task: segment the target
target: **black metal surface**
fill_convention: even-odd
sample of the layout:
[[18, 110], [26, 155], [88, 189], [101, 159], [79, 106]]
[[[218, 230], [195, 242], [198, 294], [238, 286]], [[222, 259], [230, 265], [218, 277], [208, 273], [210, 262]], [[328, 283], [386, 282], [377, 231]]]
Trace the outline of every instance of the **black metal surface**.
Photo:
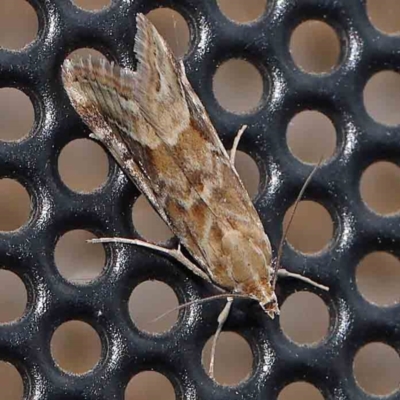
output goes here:
[[[355, 266], [367, 253], [380, 250], [400, 256], [400, 217], [396, 215], [384, 218], [371, 212], [361, 200], [358, 187], [361, 174], [369, 164], [379, 160], [400, 161], [400, 132], [398, 127], [385, 127], [374, 122], [363, 109], [362, 92], [366, 81], [379, 70], [400, 70], [400, 38], [385, 36], [370, 26], [364, 0], [315, 0], [269, 1], [266, 14], [250, 25], [236, 25], [223, 16], [214, 0], [127, 1], [115, 0], [110, 7], [98, 13], [84, 12], [66, 0], [30, 0], [39, 17], [40, 31], [35, 43], [19, 53], [0, 50], [0, 87], [16, 87], [29, 95], [35, 107], [36, 125], [27, 139], [17, 143], [0, 143], [0, 176], [16, 179], [29, 191], [33, 207], [30, 222], [16, 233], [0, 233], [0, 262], [21, 277], [28, 289], [28, 307], [24, 317], [13, 324], [0, 326], [0, 359], [12, 362], [23, 375], [26, 399], [123, 399], [128, 380], [140, 371], [152, 369], [163, 373], [173, 383], [178, 399], [275, 399], [287, 383], [300, 380], [314, 384], [326, 399], [371, 399], [356, 383], [352, 371], [353, 355], [365, 344], [375, 341], [385, 342], [400, 352], [400, 305], [380, 308], [364, 301], [355, 286]], [[102, 275], [88, 286], [75, 286], [61, 278], [54, 263], [54, 246], [60, 236], [71, 229], [91, 230], [98, 235], [131, 237], [136, 234], [129, 217], [132, 203], [139, 193], [110, 159], [112, 166], [107, 184], [93, 194], [77, 194], [65, 187], [57, 172], [57, 158], [62, 148], [71, 140], [87, 136], [88, 132], [72, 109], [61, 84], [60, 65], [69, 52], [82, 47], [94, 47], [124, 66], [134, 66], [135, 14], [146, 13], [158, 6], [169, 7], [181, 13], [191, 28], [191, 48], [185, 59], [189, 79], [205, 104], [218, 131], [227, 133], [221, 138], [230, 148], [237, 126], [250, 125], [239, 147], [257, 160], [262, 179], [256, 205], [275, 250], [279, 243], [283, 216], [295, 199], [311, 167], [296, 160], [288, 150], [285, 134], [288, 123], [297, 112], [306, 109], [319, 110], [332, 119], [339, 134], [336, 153], [316, 174], [305, 196], [322, 204], [330, 213], [335, 225], [334, 239], [327, 250], [310, 258], [286, 246], [283, 261], [293, 271], [300, 271], [330, 287], [328, 294], [290, 280], [279, 285], [280, 301], [298, 289], [315, 292], [326, 302], [330, 313], [330, 330], [326, 338], [315, 347], [302, 347], [289, 341], [280, 330], [278, 319], [271, 320], [252, 302], [238, 301], [225, 327], [239, 333], [249, 341], [254, 355], [253, 371], [249, 379], [236, 387], [219, 386], [210, 379], [200, 363], [203, 345], [215, 331], [217, 316], [224, 302], [216, 302], [181, 312], [179, 320], [171, 331], [156, 337], [136, 329], [129, 316], [127, 304], [132, 289], [142, 281], [153, 278], [166, 282], [175, 290], [181, 302], [210, 295], [210, 287], [176, 264], [148, 251], [120, 245], [107, 247], [108, 263]], [[254, 113], [238, 116], [221, 109], [212, 93], [212, 76], [218, 64], [232, 57], [245, 58], [258, 67], [268, 88], [261, 105]], [[308, 19], [320, 19], [333, 26], [341, 39], [341, 61], [333, 72], [323, 76], [305, 74], [294, 65], [288, 50], [289, 35], [299, 23]], [[50, 338], [56, 328], [67, 320], [81, 320], [90, 324], [101, 335], [102, 359], [90, 373], [80, 376], [67, 375], [56, 366], [50, 353]], [[400, 399], [397, 391], [386, 399]]]

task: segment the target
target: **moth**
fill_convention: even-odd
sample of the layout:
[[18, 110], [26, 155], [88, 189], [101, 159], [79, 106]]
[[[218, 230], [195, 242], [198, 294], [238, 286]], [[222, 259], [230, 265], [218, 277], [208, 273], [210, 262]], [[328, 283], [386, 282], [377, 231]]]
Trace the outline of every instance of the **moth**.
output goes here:
[[253, 204], [234, 166], [234, 158], [240, 137], [246, 127], [239, 130], [230, 155], [225, 149], [203, 105], [187, 79], [183, 62], [176, 60], [164, 39], [144, 15], [137, 14], [137, 31], [134, 48], [137, 58], [137, 67], [135, 71], [120, 67], [103, 59], [99, 61], [83, 60], [79, 62], [65, 60], [62, 70], [62, 78], [65, 89], [75, 110], [92, 132], [91, 137], [101, 142], [110, 152], [129, 178], [136, 184], [191, 256], [193, 261], [184, 255], [180, 249], [168, 249], [136, 239], [114, 238], [100, 238], [96, 242], [120, 242], [143, 246], [157, 250], [174, 258], [194, 273], [220, 289], [222, 294], [213, 297], [227, 297], [227, 303], [218, 320], [218, 328], [214, 340], [210, 369], [212, 376], [216, 341], [229, 312], [234, 297], [244, 297], [256, 300], [264, 311], [272, 318], [279, 312], [275, 290], [276, 276], [291, 276], [307, 281], [323, 289], [327, 288], [299, 275], [291, 273], [274, 265], [271, 244]]

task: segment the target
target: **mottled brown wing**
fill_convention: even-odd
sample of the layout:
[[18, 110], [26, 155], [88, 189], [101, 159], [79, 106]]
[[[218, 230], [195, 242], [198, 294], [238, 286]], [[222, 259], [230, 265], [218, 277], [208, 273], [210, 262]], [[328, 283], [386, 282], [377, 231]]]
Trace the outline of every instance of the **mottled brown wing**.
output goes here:
[[104, 60], [94, 64], [90, 60], [77, 64], [66, 62], [63, 69], [63, 81], [72, 103], [79, 114], [92, 131], [96, 139], [104, 143], [124, 170], [148, 198], [154, 207], [203, 269], [221, 286], [233, 289], [236, 284], [226, 271], [229, 261], [222, 245], [223, 238], [231, 238], [231, 233], [240, 232], [241, 237], [258, 245], [267, 246], [265, 253], [270, 254], [269, 243], [263, 231], [261, 222], [207, 115], [203, 106], [187, 81], [183, 66], [176, 61], [163, 39], [149, 21], [139, 14], [135, 48], [138, 58], [137, 72], [118, 68]]
[[137, 102], [141, 107], [146, 118], [158, 133], [160, 139], [169, 145], [174, 156], [181, 164], [188, 179], [193, 185], [209, 208], [217, 215], [221, 216], [225, 215], [228, 220], [242, 220], [246, 223], [250, 222], [263, 230], [260, 220], [244, 187], [235, 169], [231, 164], [228, 155], [213, 126], [203, 105], [187, 80], [183, 64], [177, 62], [165, 41], [148, 19], [139, 15], [135, 49], [138, 59], [135, 90], [133, 94]]
[[[114, 158], [147, 198], [162, 218], [190, 251], [203, 269], [207, 271], [207, 264], [204, 256], [196, 241], [192, 236], [184, 218], [177, 224], [172, 221], [165, 211], [165, 202], [168, 192], [160, 180], [161, 172], [150, 166], [148, 150], [154, 147], [161, 155], [165, 147], [155, 134], [153, 129], [143, 118], [140, 108], [132, 98], [132, 91], [135, 73], [129, 70], [116, 67], [105, 60], [93, 62], [89, 59], [78, 63], [68, 61], [64, 63], [62, 76], [65, 87], [72, 103], [77, 112], [92, 131], [94, 138], [102, 142], [112, 154]], [[176, 180], [185, 178], [171, 159], [168, 166], [162, 167], [165, 173], [175, 168], [174, 174]], [[135, 131], [135, 138], [131, 135]]]

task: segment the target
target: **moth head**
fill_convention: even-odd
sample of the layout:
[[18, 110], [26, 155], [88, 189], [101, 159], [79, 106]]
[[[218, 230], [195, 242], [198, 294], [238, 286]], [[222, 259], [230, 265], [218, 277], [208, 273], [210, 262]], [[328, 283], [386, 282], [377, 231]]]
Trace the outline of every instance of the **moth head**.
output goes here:
[[259, 303], [264, 312], [268, 314], [268, 316], [272, 319], [274, 319], [275, 315], [279, 315], [280, 311], [279, 310], [277, 299], [275, 293], [271, 296], [271, 299], [264, 303], [261, 302]]

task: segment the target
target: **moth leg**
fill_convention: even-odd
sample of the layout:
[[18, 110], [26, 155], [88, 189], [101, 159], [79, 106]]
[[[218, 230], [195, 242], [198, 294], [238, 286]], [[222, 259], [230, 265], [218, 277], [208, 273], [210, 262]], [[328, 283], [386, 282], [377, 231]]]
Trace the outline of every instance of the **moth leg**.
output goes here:
[[235, 158], [238, 145], [242, 136], [244, 132], [247, 128], [247, 125], [243, 125], [239, 130], [235, 137], [232, 148], [230, 151], [230, 161], [232, 165], [233, 166], [234, 166]]
[[233, 300], [233, 297], [228, 297], [227, 302], [224, 308], [218, 317], [218, 326], [215, 334], [214, 337], [212, 345], [209, 372], [210, 377], [213, 378], [214, 376], [214, 363], [215, 359], [216, 345], [224, 324], [226, 321], [229, 315]]
[[178, 245], [178, 249], [168, 249], [142, 240], [125, 238], [113, 237], [115, 238], [99, 238], [91, 239], [86, 242], [91, 243], [121, 243], [135, 245], [144, 247], [152, 249], [167, 255], [173, 258], [182, 264], [186, 267], [191, 271], [203, 279], [212, 284], [212, 282], [208, 275], [202, 270], [187, 258], [183, 254], [180, 249], [180, 244]]
[[286, 277], [297, 279], [305, 282], [313, 286], [325, 291], [329, 291], [329, 288], [312, 280], [311, 279], [296, 273], [293, 273], [286, 270], [287, 269], [280, 268], [277, 272], [277, 276], [280, 278], [288, 278]]

